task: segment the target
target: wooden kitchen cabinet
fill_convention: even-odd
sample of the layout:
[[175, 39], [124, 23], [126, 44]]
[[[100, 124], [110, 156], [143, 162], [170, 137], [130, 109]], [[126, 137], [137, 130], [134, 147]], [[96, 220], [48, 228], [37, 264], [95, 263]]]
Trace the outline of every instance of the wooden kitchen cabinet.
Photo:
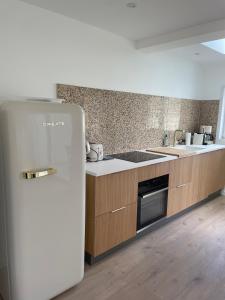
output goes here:
[[127, 240], [135, 236], [136, 234], [136, 228], [137, 204], [135, 203], [123, 207], [119, 209], [102, 215], [97, 217], [95, 221], [95, 241], [94, 250], [95, 256], [99, 255]]
[[116, 173], [111, 174], [103, 176], [95, 177], [95, 216], [103, 214], [107, 212], [112, 211], [127, 205], [128, 204], [133, 203], [137, 201], [137, 191], [138, 187], [137, 178], [137, 173], [136, 169], [132, 169], [132, 170]]
[[225, 186], [225, 149], [202, 154], [200, 154], [148, 166], [98, 177], [87, 175], [86, 189], [86, 226], [85, 249], [87, 254], [94, 259], [99, 256], [110, 250], [114, 247], [136, 236], [138, 183], [150, 179], [169, 174], [169, 184], [167, 214], [168, 217], [176, 214], [197, 203], [206, 198], [211, 194], [221, 189]]
[[137, 169], [138, 182], [140, 182], [144, 181], [158, 177], [169, 174], [170, 170], [170, 166], [169, 162], [162, 162], [164, 163], [160, 163], [143, 167]]
[[184, 158], [181, 158], [170, 162], [170, 169], [169, 190], [168, 197], [167, 216], [173, 215], [181, 211], [190, 206], [192, 201], [192, 175], [193, 161], [193, 157], [188, 157]]
[[169, 174], [170, 172], [170, 163], [168, 162], [164, 162], [162, 163], [156, 164], [155, 167], [155, 174], [156, 176], [154, 177], [158, 177]]
[[171, 188], [175, 188], [181, 185], [189, 183], [192, 181], [192, 172], [193, 160], [193, 156], [191, 156], [189, 157], [181, 158], [170, 162], [170, 174], [169, 187]]
[[225, 186], [225, 150], [219, 150], [211, 152], [194, 156], [194, 165], [193, 180], [192, 178], [193, 186], [193, 204], [198, 202], [206, 198], [211, 194], [216, 192], [221, 189]]
[[225, 186], [225, 149], [219, 150], [197, 155], [190, 157], [183, 159], [176, 160], [171, 162], [170, 171], [171, 171], [170, 180], [169, 192], [168, 199], [168, 206], [167, 215], [169, 216], [177, 213], [207, 198], [211, 194], [217, 192]]
[[225, 150], [219, 150], [208, 153], [208, 154], [207, 160], [208, 158], [207, 167], [207, 187], [209, 194], [211, 194], [221, 189], [225, 186]]
[[170, 189], [168, 195], [168, 199], [167, 216], [171, 216], [182, 211], [188, 207], [191, 206], [192, 196], [192, 188], [191, 183], [187, 183], [179, 186], [175, 188]]
[[137, 211], [137, 195], [138, 191], [137, 170], [135, 169], [130, 170], [97, 177], [88, 175], [87, 176], [86, 185], [87, 189], [86, 194], [86, 225], [85, 248], [86, 252], [93, 257], [95, 257], [109, 250], [115, 246], [133, 237], [136, 235]]
[[195, 204], [204, 199], [208, 197], [209, 193], [208, 188], [208, 179], [207, 175], [208, 165], [208, 153], [204, 154], [196, 155], [193, 158], [192, 179], [192, 200], [190, 204]]
[[210, 153], [205, 153], [207, 154], [203, 154], [195, 156], [196, 166], [193, 176], [193, 189], [194, 193], [193, 194], [193, 202], [196, 203], [208, 197], [210, 193], [209, 190], [209, 178], [208, 180], [209, 165], [210, 157], [211, 157]]

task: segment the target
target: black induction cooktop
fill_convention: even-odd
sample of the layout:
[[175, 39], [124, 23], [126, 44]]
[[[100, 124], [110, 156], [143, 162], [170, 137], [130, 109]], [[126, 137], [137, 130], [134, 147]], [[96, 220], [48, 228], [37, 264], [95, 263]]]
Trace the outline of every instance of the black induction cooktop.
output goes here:
[[128, 152], [116, 154], [110, 155], [112, 157], [118, 159], [127, 161], [137, 163], [152, 160], [162, 158], [166, 156], [160, 155], [149, 153], [137, 151], [131, 151], [133, 152]]

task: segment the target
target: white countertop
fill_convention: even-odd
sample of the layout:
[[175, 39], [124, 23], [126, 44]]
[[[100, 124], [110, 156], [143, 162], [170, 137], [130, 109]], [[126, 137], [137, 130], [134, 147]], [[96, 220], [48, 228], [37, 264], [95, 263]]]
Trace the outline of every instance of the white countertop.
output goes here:
[[[201, 148], [201, 150], [195, 151], [195, 154], [193, 155], [197, 155], [200, 154], [214, 151], [218, 150], [225, 149], [225, 145], [213, 144], [211, 145], [193, 145], [187, 146], [191, 148], [191, 147], [196, 148]], [[180, 149], [184, 149], [185, 145], [178, 145], [174, 148]]]
[[[178, 159], [178, 157], [169, 155], [163, 155], [164, 157], [162, 158], [136, 163], [131, 162], [118, 159], [116, 159], [94, 162], [87, 162], [86, 165], [86, 173], [93, 176], [101, 176], [114, 173], [132, 169], [155, 164], [159, 163], [173, 160]], [[198, 145], [191, 145], [194, 147], [198, 147], [203, 149], [195, 152], [195, 156], [196, 155], [213, 151], [223, 149], [225, 149], [225, 145], [220, 145], [215, 144], [206, 146]], [[179, 150], [179, 148], [183, 149], [183, 146], [176, 146]], [[138, 150], [141, 151], [145, 152], [147, 151], [142, 150]]]
[[[100, 176], [114, 173], [132, 169], [150, 165], [168, 161], [171, 160], [177, 159], [177, 157], [173, 156], [159, 154], [158, 155], [163, 156], [165, 157], [152, 160], [150, 160], [138, 163], [135, 163], [123, 160], [117, 159], [108, 160], [95, 162], [87, 162], [86, 165], [86, 173], [93, 176]], [[147, 151], [139, 150], [137, 151], [141, 151], [145, 152]], [[156, 155], [158, 154], [156, 153], [152, 153]], [[150, 153], [152, 152], [148, 152], [146, 153]]]

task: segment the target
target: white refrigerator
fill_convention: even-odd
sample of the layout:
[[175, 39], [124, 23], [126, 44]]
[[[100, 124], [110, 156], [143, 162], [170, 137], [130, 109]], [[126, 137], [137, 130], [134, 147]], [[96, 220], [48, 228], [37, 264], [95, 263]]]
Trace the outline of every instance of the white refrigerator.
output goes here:
[[0, 296], [5, 300], [48, 300], [55, 296], [72, 287], [82, 280], [84, 271], [84, 233], [85, 211], [85, 151], [84, 114], [82, 109], [78, 105], [60, 104], [56, 103], [7, 101], [0, 104]]

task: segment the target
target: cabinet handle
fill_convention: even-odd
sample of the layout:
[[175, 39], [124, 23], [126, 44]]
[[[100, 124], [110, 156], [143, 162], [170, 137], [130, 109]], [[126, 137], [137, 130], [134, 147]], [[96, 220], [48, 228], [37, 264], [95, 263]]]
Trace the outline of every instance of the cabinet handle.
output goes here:
[[175, 187], [180, 188], [186, 186], [186, 184], [182, 184]]
[[122, 210], [126, 209], [126, 207], [121, 207], [121, 208], [111, 211], [111, 213], [115, 213]]

